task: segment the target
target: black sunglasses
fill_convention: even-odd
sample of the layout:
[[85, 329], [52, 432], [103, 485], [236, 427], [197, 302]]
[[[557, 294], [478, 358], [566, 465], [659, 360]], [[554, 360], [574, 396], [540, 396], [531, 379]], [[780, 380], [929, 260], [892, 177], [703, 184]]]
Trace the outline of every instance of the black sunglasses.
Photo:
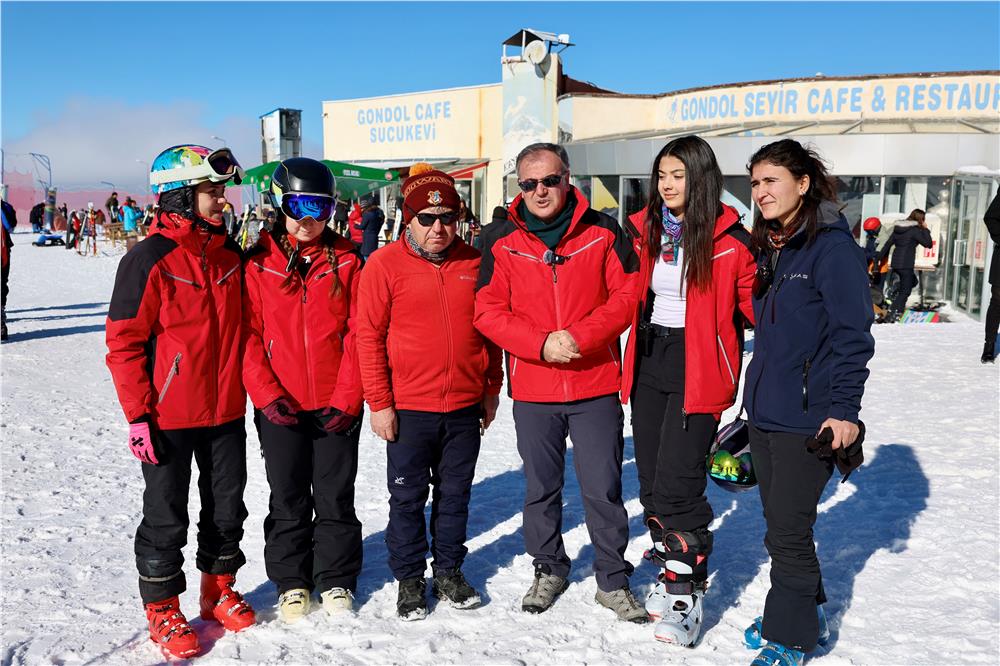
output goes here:
[[459, 217], [459, 212], [452, 212], [448, 213], [417, 213], [415, 217], [420, 225], [424, 227], [432, 227], [436, 221], [440, 221], [443, 225], [448, 226], [456, 223]]
[[527, 179], [518, 181], [518, 185], [521, 190], [526, 193], [533, 192], [537, 187], [539, 182], [547, 188], [551, 188], [559, 185], [562, 181], [565, 173], [560, 174], [553, 174], [540, 179]]

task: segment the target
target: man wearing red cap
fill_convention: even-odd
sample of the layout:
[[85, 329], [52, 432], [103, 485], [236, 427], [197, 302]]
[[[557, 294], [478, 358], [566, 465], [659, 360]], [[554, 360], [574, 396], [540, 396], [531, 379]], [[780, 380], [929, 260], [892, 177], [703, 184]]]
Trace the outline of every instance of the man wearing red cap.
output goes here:
[[387, 480], [390, 497], [390, 512], [386, 535], [390, 567], [399, 583], [396, 613], [404, 620], [422, 619], [427, 613], [424, 571], [428, 546], [424, 513], [430, 485], [434, 486], [431, 519], [434, 595], [456, 608], [471, 608], [480, 604], [480, 596], [462, 575], [470, 494], [482, 433], [495, 417], [502, 381], [501, 354], [472, 327], [476, 284], [481, 254], [456, 237], [459, 199], [451, 177], [426, 165], [414, 165], [403, 187], [403, 212], [407, 227], [399, 240], [372, 254], [360, 278], [357, 323], [357, 344], [364, 395], [370, 407], [372, 431], [387, 441]]

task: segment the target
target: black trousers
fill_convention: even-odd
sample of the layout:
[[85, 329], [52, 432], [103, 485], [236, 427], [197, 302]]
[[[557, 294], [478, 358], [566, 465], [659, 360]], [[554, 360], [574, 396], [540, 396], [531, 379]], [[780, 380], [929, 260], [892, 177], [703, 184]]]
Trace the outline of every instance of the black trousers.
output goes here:
[[[985, 342], [989, 344], [995, 344], [998, 332], [1000, 329], [1000, 283], [995, 284], [991, 284], [991, 296], [985, 318]], [[994, 261], [1000, 262], [1000, 253], [994, 252]]]
[[9, 291], [9, 282], [10, 264], [9, 262], [0, 268], [0, 278], [2, 278], [2, 297], [2, 306], [0, 308], [3, 312], [5, 318], [5, 311], [7, 298]]
[[264, 521], [265, 548], [264, 557], [268, 578], [276, 584], [279, 594], [291, 589], [301, 588], [324, 591], [338, 586], [355, 591], [362, 564], [362, 526], [355, 513], [355, 481], [357, 473], [360, 427], [348, 436], [325, 432], [313, 412], [298, 412], [299, 423], [294, 426], [280, 426], [272, 423], [257, 410], [255, 415], [270, 491], [269, 512]]
[[565, 403], [539, 403], [514, 401], [513, 409], [518, 451], [523, 461], [526, 485], [523, 528], [526, 551], [533, 556], [533, 565], [546, 567], [551, 574], [565, 577], [569, 575], [571, 562], [565, 550], [562, 535], [563, 490], [567, 435], [572, 439], [574, 463], [585, 513], [585, 521], [595, 553], [594, 569], [598, 587], [606, 593], [624, 587], [633, 568], [624, 558], [629, 532], [628, 517], [622, 501], [623, 413], [617, 394]]
[[893, 299], [891, 307], [892, 311], [898, 314], [903, 312], [906, 306], [907, 301], [913, 289], [917, 284], [916, 272], [912, 269], [892, 269], [892, 272], [897, 274], [899, 278], [899, 285], [896, 297]]
[[189, 524], [188, 503], [192, 455], [198, 464], [199, 474], [198, 486], [202, 506], [198, 523], [196, 566], [200, 571], [213, 574], [235, 573], [246, 561], [239, 545], [243, 535], [243, 524], [248, 514], [242, 498], [246, 483], [246, 436], [243, 418], [218, 426], [152, 432], [159, 465], [141, 464], [145, 487], [143, 498], [143, 517], [135, 536], [135, 549], [140, 595], [144, 603], [159, 601], [180, 594], [186, 589], [182, 549], [186, 545]]
[[635, 387], [631, 396], [633, 434], [641, 501], [644, 511], [644, 517], [654, 543], [662, 541], [662, 529], [649, 523], [649, 518], [656, 517], [665, 529], [689, 531], [708, 526], [713, 519], [713, 511], [705, 495], [707, 479], [706, 461], [718, 424], [712, 414], [682, 414], [684, 399], [684, 335], [676, 335], [651, 338], [648, 345], [640, 345]]
[[424, 512], [429, 493], [433, 486], [430, 523], [432, 567], [435, 572], [461, 567], [468, 550], [465, 546], [471, 491], [481, 443], [480, 425], [482, 406], [478, 403], [455, 411], [444, 413], [398, 410], [398, 441], [387, 443], [387, 481], [390, 498], [389, 520], [385, 534], [390, 567], [397, 580], [423, 576], [426, 569], [426, 555], [428, 550], [427, 529]]
[[795, 433], [762, 431], [750, 424], [750, 445], [767, 527], [765, 545], [771, 558], [770, 587], [765, 604], [762, 635], [765, 639], [808, 652], [816, 647], [819, 630], [816, 606], [826, 601], [813, 535], [819, 499], [832, 473], [833, 461], [820, 459], [805, 447], [810, 436]]

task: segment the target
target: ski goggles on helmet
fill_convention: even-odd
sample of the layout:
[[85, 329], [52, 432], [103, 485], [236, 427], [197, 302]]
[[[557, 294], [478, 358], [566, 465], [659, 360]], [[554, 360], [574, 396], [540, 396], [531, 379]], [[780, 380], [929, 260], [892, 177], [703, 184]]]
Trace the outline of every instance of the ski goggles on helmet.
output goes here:
[[324, 223], [330, 220], [334, 212], [336, 203], [334, 198], [327, 195], [291, 192], [281, 195], [280, 208], [287, 217], [297, 220], [301, 220], [308, 217]]
[[739, 418], [720, 429], [708, 455], [706, 465], [709, 477], [722, 489], [732, 492], [741, 492], [752, 489], [757, 483], [749, 442], [749, 429], [745, 419]]
[[170, 183], [182, 182], [187, 185], [191, 185], [206, 181], [216, 183], [234, 180], [237, 185], [241, 184], [246, 175], [229, 148], [221, 148], [210, 153], [202, 159], [200, 163], [187, 166], [182, 166], [150, 172], [150, 185], [158, 186]]

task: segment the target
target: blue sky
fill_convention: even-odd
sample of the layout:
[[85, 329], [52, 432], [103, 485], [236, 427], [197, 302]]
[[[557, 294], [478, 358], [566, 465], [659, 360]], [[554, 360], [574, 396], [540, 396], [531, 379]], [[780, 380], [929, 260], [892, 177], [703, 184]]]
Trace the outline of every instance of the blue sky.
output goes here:
[[[19, 168], [17, 155], [30, 150], [52, 150], [55, 179], [80, 180], [81, 152], [127, 146], [117, 157], [136, 171], [157, 152], [158, 129], [192, 133], [191, 140], [216, 145], [212, 133], [250, 154], [243, 161], [249, 165], [259, 162], [258, 115], [279, 106], [302, 108], [305, 145], [318, 153], [321, 143], [321, 101], [498, 82], [501, 41], [523, 27], [569, 33], [575, 45], [563, 55], [567, 74], [622, 93], [654, 93], [707, 85], [824, 74], [828, 76], [934, 71], [1000, 69], [1000, 3], [611, 3], [593, 2], [421, 3], [135, 2], [91, 3], [2, 2], [2, 133], [9, 167]], [[89, 144], [62, 149], [82, 132], [91, 138]]]

